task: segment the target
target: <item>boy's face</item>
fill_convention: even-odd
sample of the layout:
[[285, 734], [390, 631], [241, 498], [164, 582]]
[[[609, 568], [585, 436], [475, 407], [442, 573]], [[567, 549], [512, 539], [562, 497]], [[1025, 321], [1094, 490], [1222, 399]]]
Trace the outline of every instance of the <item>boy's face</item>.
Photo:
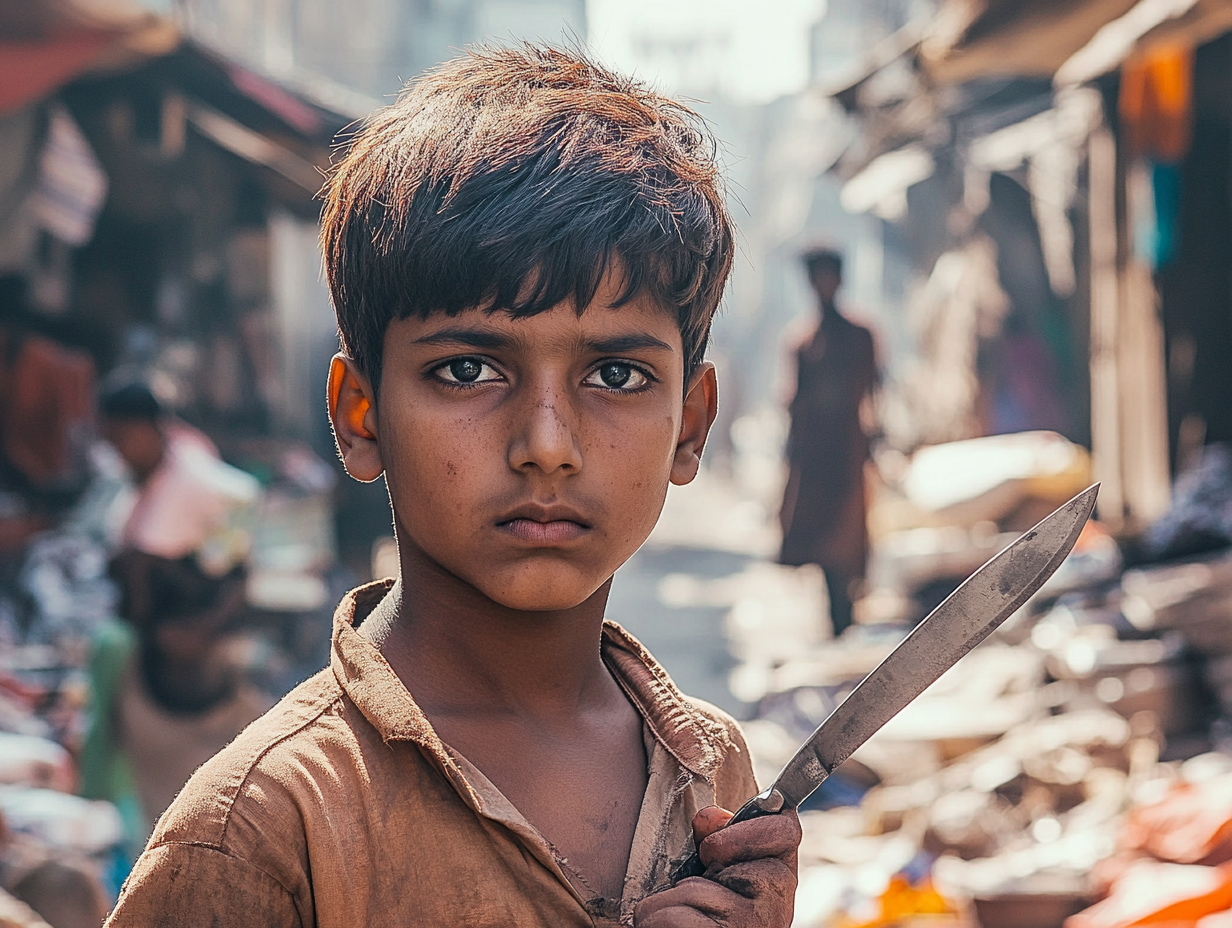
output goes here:
[[686, 396], [682, 340], [675, 318], [645, 296], [611, 309], [618, 287], [608, 280], [581, 316], [568, 304], [523, 320], [477, 311], [392, 322], [386, 334], [379, 407], [374, 411], [368, 386], [345, 359], [336, 359], [331, 378], [331, 407], [344, 460], [353, 477], [370, 480], [386, 472], [403, 559], [424, 557], [505, 607], [534, 611], [572, 608], [589, 598], [646, 539], [660, 514], [669, 482], [686, 483], [693, 478], [716, 407], [715, 377], [710, 364], [694, 375]]

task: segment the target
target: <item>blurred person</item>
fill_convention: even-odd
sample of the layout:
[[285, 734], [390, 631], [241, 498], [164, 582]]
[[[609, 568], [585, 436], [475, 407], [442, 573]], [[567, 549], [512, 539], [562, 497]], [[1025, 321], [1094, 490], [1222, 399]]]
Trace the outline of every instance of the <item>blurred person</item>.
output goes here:
[[864, 577], [868, 553], [864, 467], [870, 456], [870, 445], [862, 419], [862, 408], [877, 384], [878, 374], [872, 332], [846, 318], [837, 307], [837, 295], [842, 284], [843, 257], [831, 248], [815, 248], [801, 255], [809, 282], [816, 295], [818, 321], [794, 351], [797, 386], [789, 407], [791, 422], [786, 452], [789, 470], [780, 516], [783, 536], [779, 562], [789, 566], [820, 565], [826, 578], [834, 635], [839, 637], [852, 623], [852, 602]]
[[83, 793], [89, 797], [110, 799], [120, 807], [131, 840], [130, 859], [134, 859], [155, 821], [195, 769], [268, 708], [270, 701], [246, 684], [229, 646], [245, 609], [247, 535], [238, 516], [255, 501], [258, 486], [252, 477], [222, 462], [208, 437], [166, 414], [147, 383], [131, 380], [105, 385], [99, 397], [100, 430], [128, 466], [136, 487], [110, 569], [120, 593], [120, 622], [108, 623], [97, 635], [90, 668], [92, 691], [91, 719], [82, 761]]
[[149, 384], [141, 380], [122, 380], [104, 385], [99, 398], [100, 430], [103, 437], [112, 445], [130, 470], [137, 492], [120, 534], [119, 547], [177, 560], [195, 553], [209, 571], [224, 572], [227, 565], [247, 555], [242, 548], [247, 535], [229, 529], [235, 515], [255, 503], [259, 486], [253, 477], [223, 462], [212, 442], [202, 433], [165, 412]]
[[126, 824], [128, 863], [138, 854], [153, 825], [195, 769], [216, 753], [271, 705], [272, 700], [249, 685], [230, 647], [244, 610], [245, 569], [239, 565], [221, 577], [209, 577], [191, 557], [173, 560], [128, 548], [114, 559], [111, 569], [121, 591], [120, 622], [109, 623], [99, 631], [90, 663], [92, 696], [90, 723], [81, 759], [82, 795], [115, 802]]

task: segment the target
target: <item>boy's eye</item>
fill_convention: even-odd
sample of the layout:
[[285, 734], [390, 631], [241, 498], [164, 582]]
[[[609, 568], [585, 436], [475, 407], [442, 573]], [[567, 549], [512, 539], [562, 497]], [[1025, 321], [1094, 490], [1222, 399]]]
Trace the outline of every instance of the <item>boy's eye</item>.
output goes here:
[[464, 384], [473, 384], [491, 381], [499, 379], [499, 374], [488, 364], [477, 358], [458, 358], [447, 362], [434, 370], [435, 374], [443, 380], [449, 383]]
[[650, 380], [649, 376], [633, 365], [625, 362], [612, 361], [603, 364], [587, 377], [584, 383], [595, 386], [601, 386], [611, 390], [616, 390], [632, 392], [646, 386]]

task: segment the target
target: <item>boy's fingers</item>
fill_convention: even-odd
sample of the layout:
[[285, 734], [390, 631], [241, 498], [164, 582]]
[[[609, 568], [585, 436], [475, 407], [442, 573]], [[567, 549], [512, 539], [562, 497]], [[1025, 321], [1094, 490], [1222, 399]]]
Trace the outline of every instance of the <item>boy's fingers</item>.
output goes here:
[[744, 904], [748, 902], [723, 886], [708, 879], [694, 877], [683, 880], [674, 887], [646, 897], [636, 906], [634, 921], [637, 928], [655, 928], [659, 926], [711, 926], [728, 923], [733, 906]]
[[699, 845], [707, 837], [724, 827], [733, 816], [733, 813], [717, 806], [712, 805], [702, 809], [695, 815], [692, 823], [695, 845]]
[[[635, 909], [634, 923], [637, 928], [786, 928], [792, 924], [796, 881], [794, 870], [781, 860], [771, 859], [737, 865], [719, 875], [719, 882], [701, 878], [686, 879], [673, 888], [645, 898]], [[729, 880], [754, 895], [734, 891], [725, 885]]]
[[634, 928], [731, 928], [730, 924], [715, 916], [711, 916], [690, 908], [668, 909], [646, 918], [639, 918], [635, 915]]
[[687, 878], [672, 888], [645, 898], [635, 909], [635, 926], [642, 928], [783, 928], [791, 924], [797, 880], [796, 859], [801, 833], [798, 817], [794, 810], [727, 826], [733, 814], [713, 805], [697, 812], [692, 823], [698, 849], [709, 878]]
[[801, 838], [801, 829], [797, 813], [793, 809], [783, 812], [738, 823], [712, 833], [698, 844], [699, 856], [710, 872], [727, 868], [734, 864], [766, 858], [780, 858], [795, 866], [795, 857]]
[[717, 918], [689, 908], [668, 909], [647, 917], [639, 917], [635, 915], [635, 928], [728, 928], [727, 923]]
[[707, 877], [741, 896], [754, 901], [793, 899], [798, 879], [795, 866], [777, 857], [734, 864]]

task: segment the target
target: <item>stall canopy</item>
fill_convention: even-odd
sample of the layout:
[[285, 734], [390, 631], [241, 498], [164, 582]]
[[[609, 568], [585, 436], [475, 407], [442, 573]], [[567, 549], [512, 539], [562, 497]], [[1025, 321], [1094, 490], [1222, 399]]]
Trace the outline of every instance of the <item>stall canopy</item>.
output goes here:
[[350, 118], [244, 68], [194, 41], [184, 40], [174, 50], [117, 76], [76, 84], [69, 95], [76, 101], [107, 98], [117, 93], [154, 93], [180, 103], [186, 124], [219, 147], [268, 173], [276, 195], [294, 209], [315, 215], [312, 197], [321, 188], [332, 142]]
[[0, 0], [0, 118], [65, 92], [73, 104], [89, 105], [91, 98], [143, 91], [167, 98], [181, 111], [181, 121], [220, 147], [271, 174], [284, 199], [311, 212], [311, 196], [319, 190], [333, 137], [353, 117], [316, 102], [311, 94], [289, 90], [180, 35], [173, 23], [127, 0]]
[[942, 84], [958, 84], [978, 78], [1027, 76], [1058, 77], [1058, 84], [1078, 84], [1117, 68], [1128, 56], [1168, 42], [1197, 46], [1232, 28], [1232, 0], [974, 0], [946, 0], [933, 26], [920, 44], [920, 60], [931, 81]]
[[0, 0], [0, 116], [46, 97], [75, 79], [89, 73], [107, 73], [126, 69], [146, 59], [170, 52], [179, 42], [178, 32], [169, 22], [130, 3], [98, 0]]
[[[1194, 48], [1232, 29], [1232, 0], [945, 0], [937, 17], [922, 35], [894, 35], [869, 57], [864, 71], [832, 95], [862, 123], [861, 133], [839, 160], [834, 172], [847, 181], [873, 168], [876, 177], [860, 183], [860, 207], [902, 200], [897, 189], [919, 181], [918, 162], [899, 157], [902, 151], [922, 142], [928, 149], [959, 147], [1052, 108], [1055, 90], [1085, 84], [1119, 68], [1127, 59], [1139, 59], [1165, 48]], [[888, 184], [889, 200], [875, 195]]]

